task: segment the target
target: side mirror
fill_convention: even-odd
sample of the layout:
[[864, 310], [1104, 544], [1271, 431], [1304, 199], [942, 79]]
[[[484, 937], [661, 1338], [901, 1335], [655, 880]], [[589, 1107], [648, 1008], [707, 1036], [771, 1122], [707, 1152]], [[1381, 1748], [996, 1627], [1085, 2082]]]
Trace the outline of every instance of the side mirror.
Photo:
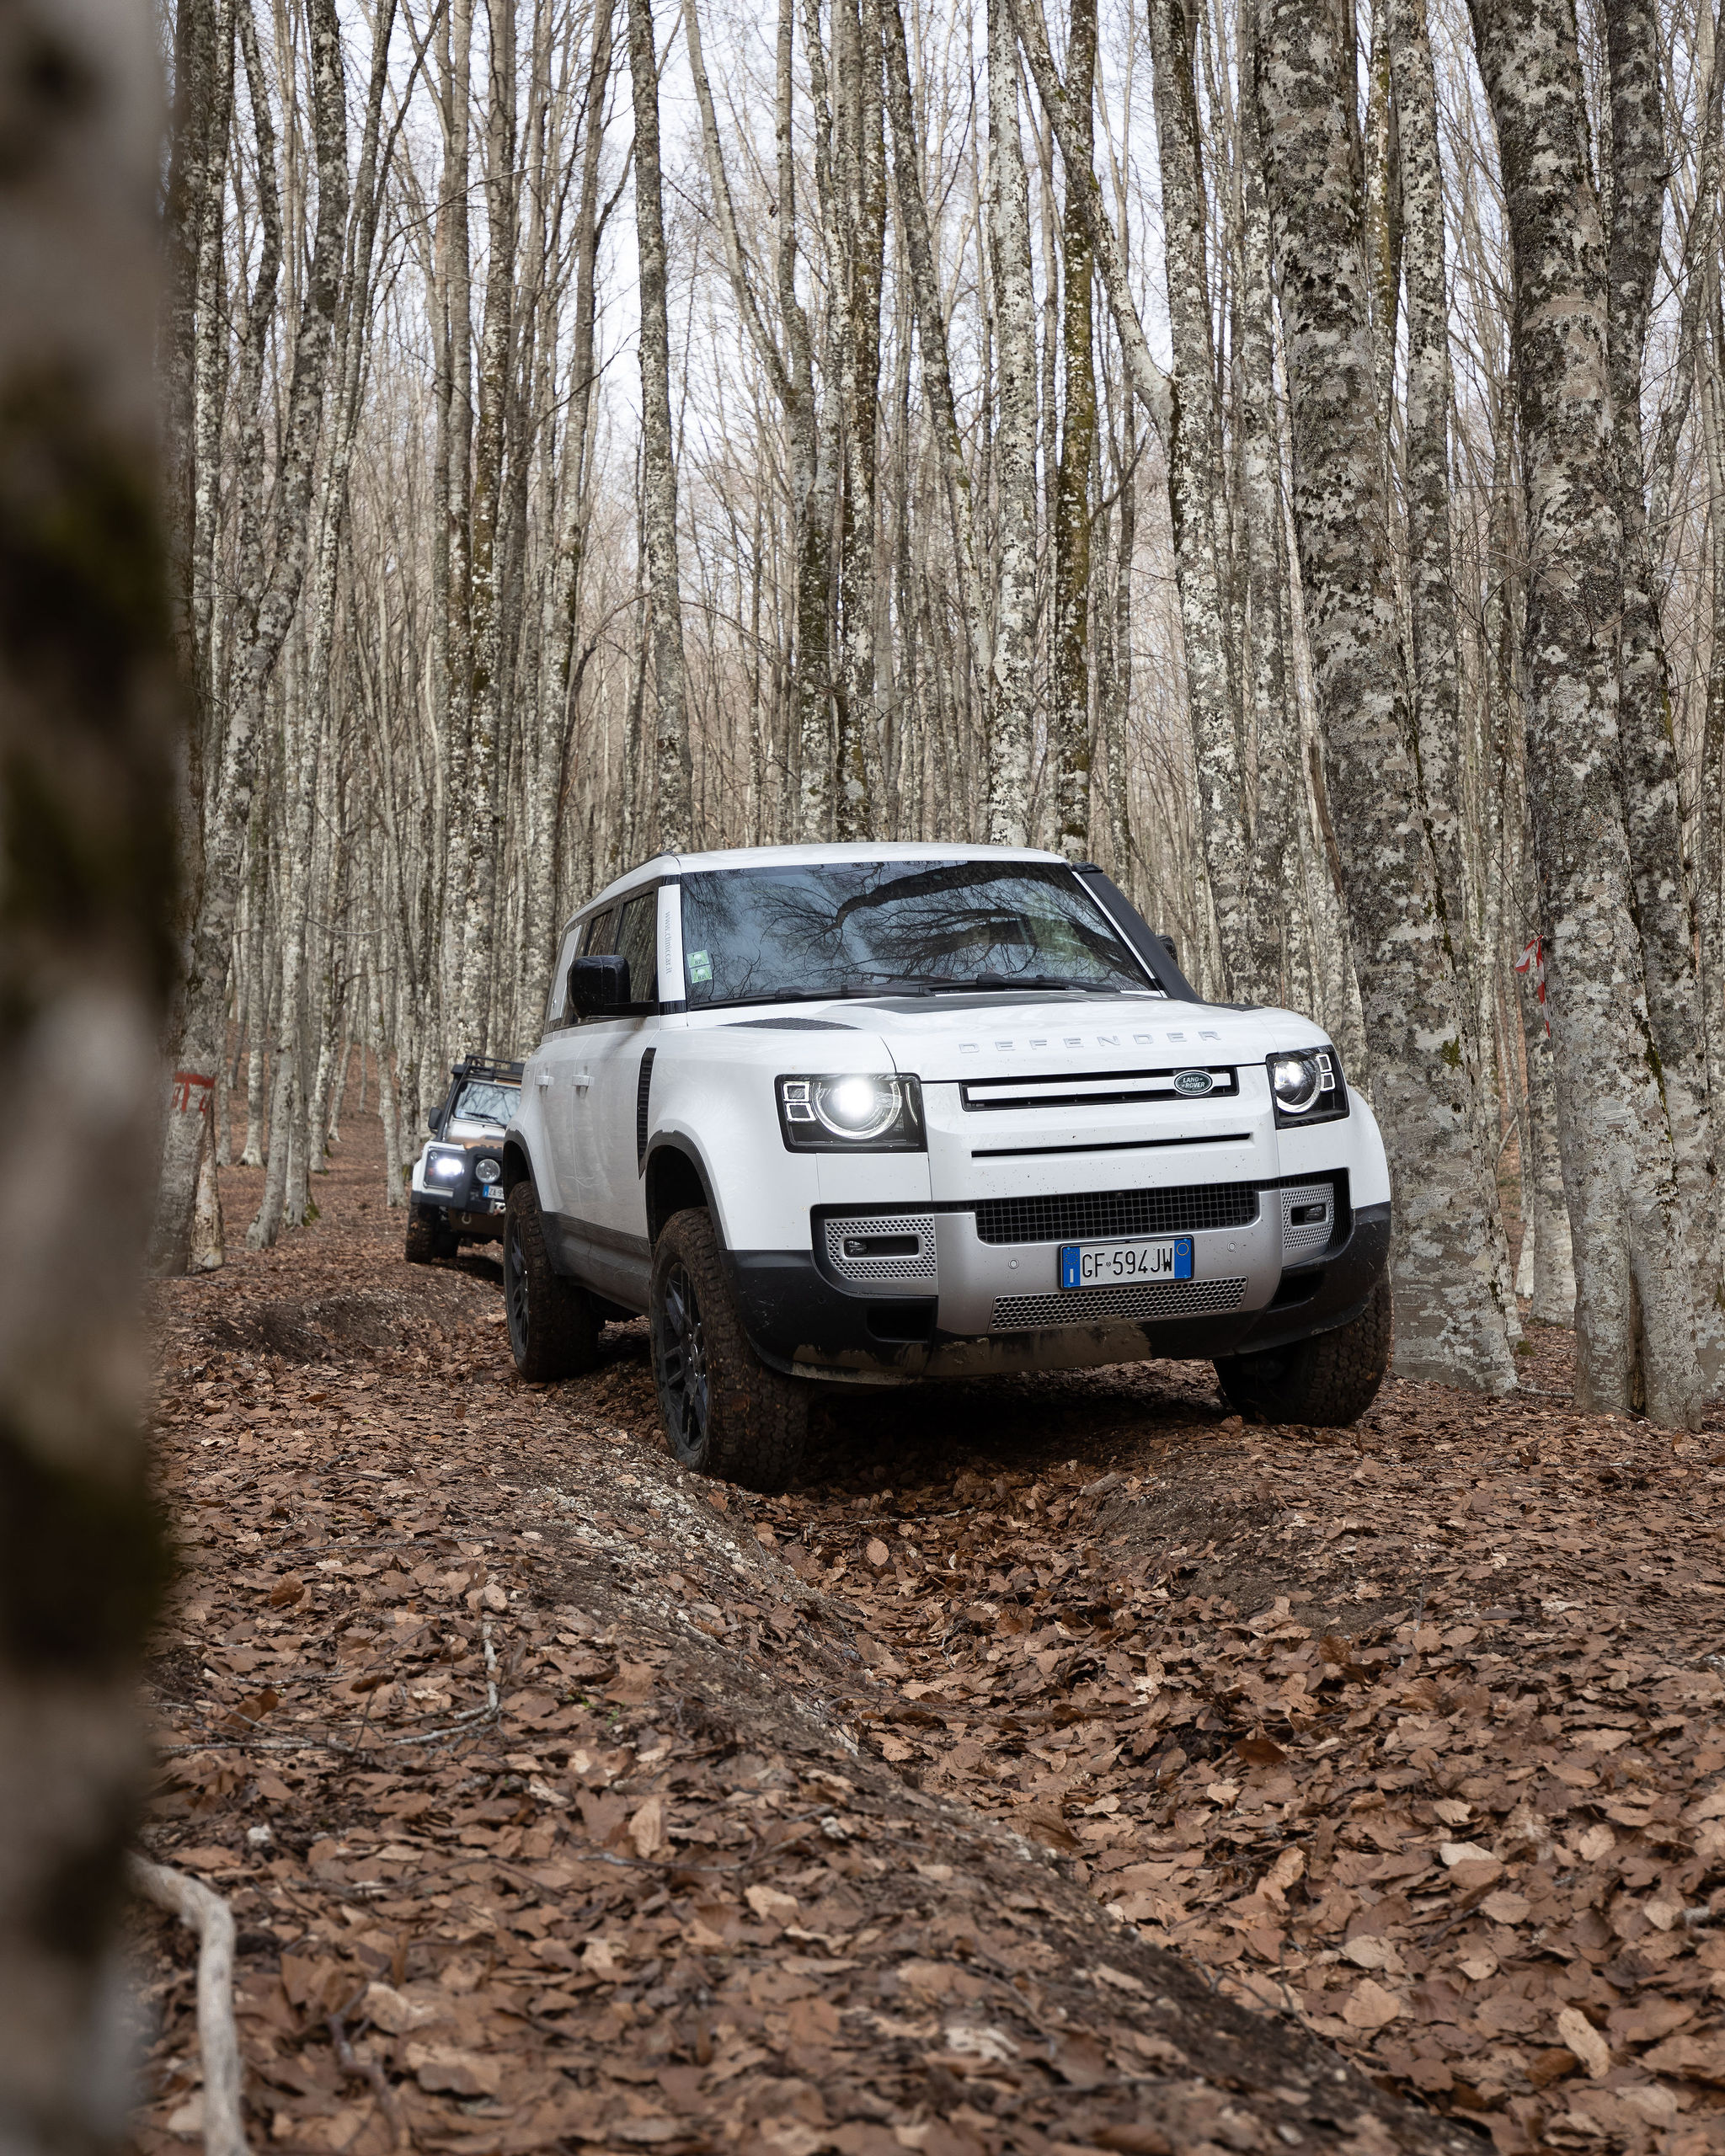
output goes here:
[[575, 958], [569, 968], [568, 990], [569, 1006], [581, 1017], [620, 1010], [629, 1001], [629, 966], [627, 958], [613, 954]]
[[433, 1110], [427, 1118], [427, 1127], [434, 1136], [441, 1135], [442, 1125], [441, 1110]]
[[1157, 938], [1177, 968], [1179, 963], [1178, 949], [1174, 937], [1161, 933]]

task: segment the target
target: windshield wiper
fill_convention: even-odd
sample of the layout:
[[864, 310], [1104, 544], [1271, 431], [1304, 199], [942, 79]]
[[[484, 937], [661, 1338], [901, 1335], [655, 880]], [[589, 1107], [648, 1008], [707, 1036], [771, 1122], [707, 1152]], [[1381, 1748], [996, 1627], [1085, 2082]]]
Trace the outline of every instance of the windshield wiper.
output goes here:
[[1001, 993], [1028, 987], [1043, 991], [1091, 993], [1112, 992], [1105, 984], [1076, 982], [1045, 974], [1007, 976], [988, 971], [968, 979], [928, 976], [884, 975], [879, 985], [865, 988], [849, 984], [834, 993], [842, 995], [956, 993]]

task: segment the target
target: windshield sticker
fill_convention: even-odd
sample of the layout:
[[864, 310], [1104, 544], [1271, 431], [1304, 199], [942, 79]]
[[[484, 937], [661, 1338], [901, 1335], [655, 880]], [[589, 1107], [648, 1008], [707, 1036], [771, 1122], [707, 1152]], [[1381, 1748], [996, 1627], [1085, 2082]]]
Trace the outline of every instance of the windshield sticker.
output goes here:
[[687, 966], [688, 978], [692, 984], [706, 984], [711, 982], [713, 969], [708, 953], [702, 950], [691, 953], [688, 957]]

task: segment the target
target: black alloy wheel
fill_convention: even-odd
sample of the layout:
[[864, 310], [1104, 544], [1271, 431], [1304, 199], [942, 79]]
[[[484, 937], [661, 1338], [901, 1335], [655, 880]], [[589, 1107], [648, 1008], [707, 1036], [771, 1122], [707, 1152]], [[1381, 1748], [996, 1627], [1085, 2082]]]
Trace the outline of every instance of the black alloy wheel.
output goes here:
[[526, 1257], [521, 1246], [520, 1215], [506, 1219], [502, 1264], [506, 1320], [510, 1347], [518, 1368], [525, 1368], [528, 1358], [531, 1316]]
[[703, 1322], [698, 1297], [686, 1266], [675, 1261], [665, 1275], [659, 1342], [660, 1390], [672, 1450], [681, 1462], [697, 1470], [707, 1466], [710, 1448], [711, 1396]]
[[764, 1365], [751, 1347], [741, 1323], [717, 1233], [707, 1209], [691, 1208], [672, 1215], [656, 1238], [649, 1298], [652, 1361], [661, 1412], [672, 1454], [685, 1466], [763, 1492], [783, 1490], [803, 1459], [809, 1424], [810, 1386]]
[[591, 1370], [597, 1360], [599, 1318], [591, 1299], [580, 1285], [560, 1276], [552, 1265], [537, 1197], [531, 1182], [523, 1179], [510, 1190], [505, 1221], [503, 1257], [505, 1311], [512, 1355], [521, 1376], [532, 1381], [557, 1380]]

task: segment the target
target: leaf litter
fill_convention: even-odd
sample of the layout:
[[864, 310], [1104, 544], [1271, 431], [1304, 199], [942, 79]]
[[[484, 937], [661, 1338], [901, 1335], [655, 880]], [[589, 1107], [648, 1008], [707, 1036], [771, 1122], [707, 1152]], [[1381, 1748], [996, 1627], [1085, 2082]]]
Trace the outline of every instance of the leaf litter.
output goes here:
[[[492, 1258], [409, 1269], [363, 1134], [320, 1187], [317, 1226], [159, 1294], [158, 1470], [184, 1569], [151, 1672], [161, 1769], [145, 1844], [228, 1897], [239, 1928], [238, 2006], [256, 2143], [290, 2151], [770, 2150], [788, 2156], [1282, 2149], [1725, 2150], [1725, 1572], [1711, 1530], [1725, 1449], [1573, 1410], [1563, 1335], [1539, 1334], [1524, 1391], [1503, 1401], [1395, 1382], [1354, 1433], [1247, 1428], [1222, 1412], [1205, 1365], [1174, 1364], [948, 1387], [841, 1402], [828, 1415], [817, 1481], [770, 1500], [688, 1476], [663, 1451], [641, 1326], [607, 1330], [601, 1369], [568, 1386], [524, 1387], [510, 1365]], [[200, 2130], [191, 1943], [141, 1911], [135, 1944], [152, 2034], [136, 2139], [144, 2151], [185, 2148]], [[223, 1172], [236, 1213], [260, 1178]]]

